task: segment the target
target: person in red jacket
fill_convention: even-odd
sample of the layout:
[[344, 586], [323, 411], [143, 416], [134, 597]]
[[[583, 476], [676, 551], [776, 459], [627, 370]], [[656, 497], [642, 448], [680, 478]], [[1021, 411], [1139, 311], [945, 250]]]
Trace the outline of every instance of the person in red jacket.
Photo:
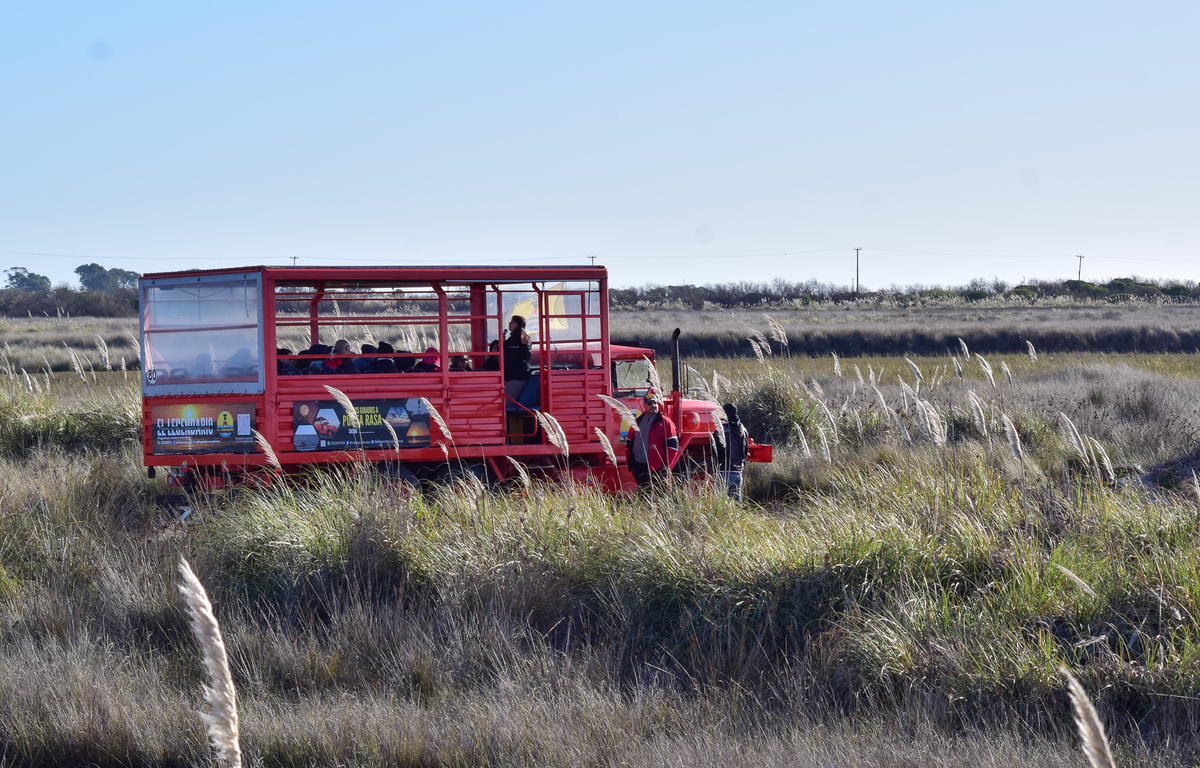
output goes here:
[[627, 447], [627, 462], [640, 490], [667, 480], [679, 454], [679, 441], [675, 425], [661, 410], [662, 400], [661, 395], [651, 389], [644, 398], [644, 411], [637, 419], [638, 431], [630, 431]]

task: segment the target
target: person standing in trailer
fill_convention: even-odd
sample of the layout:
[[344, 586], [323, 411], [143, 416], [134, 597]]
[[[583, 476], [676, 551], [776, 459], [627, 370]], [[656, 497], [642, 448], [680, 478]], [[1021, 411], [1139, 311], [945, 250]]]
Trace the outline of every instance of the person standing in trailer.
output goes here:
[[531, 343], [526, 331], [526, 320], [523, 316], [513, 315], [509, 323], [503, 344], [503, 370], [505, 382], [505, 393], [508, 398], [518, 401], [526, 381], [530, 380], [529, 362], [531, 358]]

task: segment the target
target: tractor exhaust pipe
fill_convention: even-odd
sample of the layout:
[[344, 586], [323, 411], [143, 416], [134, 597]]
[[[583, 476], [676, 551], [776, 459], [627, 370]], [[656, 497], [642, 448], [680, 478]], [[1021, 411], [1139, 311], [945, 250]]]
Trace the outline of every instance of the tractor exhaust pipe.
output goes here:
[[680, 363], [679, 344], [680, 328], [675, 328], [671, 336], [670, 348], [672, 371], [672, 392], [681, 392], [681, 378]]

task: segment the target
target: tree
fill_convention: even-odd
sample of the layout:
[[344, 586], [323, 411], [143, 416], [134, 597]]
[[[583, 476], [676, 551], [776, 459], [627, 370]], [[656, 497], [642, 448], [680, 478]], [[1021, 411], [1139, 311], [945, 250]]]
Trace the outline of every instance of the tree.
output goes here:
[[115, 280], [118, 288], [127, 289], [136, 289], [140, 274], [136, 272], [122, 269], [113, 268], [108, 270], [108, 275]]
[[92, 263], [77, 267], [74, 271], [79, 277], [82, 288], [86, 291], [107, 293], [117, 289], [117, 279], [110, 274], [108, 270], [98, 264]]
[[7, 281], [6, 288], [32, 292], [43, 292], [51, 290], [51, 283], [49, 278], [29, 271], [23, 267], [16, 267], [5, 270]]

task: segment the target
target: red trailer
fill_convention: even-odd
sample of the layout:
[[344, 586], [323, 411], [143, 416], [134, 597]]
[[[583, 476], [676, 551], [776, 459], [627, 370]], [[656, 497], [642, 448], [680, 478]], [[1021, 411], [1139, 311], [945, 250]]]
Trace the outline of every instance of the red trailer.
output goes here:
[[[285, 472], [321, 463], [367, 461], [402, 479], [442, 480], [464, 470], [499, 481], [515, 473], [510, 458], [535, 471], [569, 476], [612, 492], [633, 489], [620, 440], [627, 425], [598, 395], [615, 396], [636, 410], [647, 389], [653, 350], [609, 345], [607, 271], [602, 267], [255, 267], [148, 274], [140, 279], [144, 465], [168, 468], [171, 485], [208, 489], [269, 479], [268, 458], [256, 443], [255, 432], [262, 434]], [[689, 471], [706, 466], [718, 410], [716, 403], [682, 398], [677, 357], [665, 411], [679, 427], [683, 460]], [[507, 394], [497, 342], [514, 314], [526, 317], [532, 349], [529, 380]], [[538, 413], [554, 417], [568, 448], [565, 453], [546, 433]], [[604, 433], [616, 450], [617, 464], [610, 462], [595, 429]], [[770, 460], [769, 446], [753, 446], [752, 460]], [[342, 392], [355, 409], [352, 415], [326, 387]]]

